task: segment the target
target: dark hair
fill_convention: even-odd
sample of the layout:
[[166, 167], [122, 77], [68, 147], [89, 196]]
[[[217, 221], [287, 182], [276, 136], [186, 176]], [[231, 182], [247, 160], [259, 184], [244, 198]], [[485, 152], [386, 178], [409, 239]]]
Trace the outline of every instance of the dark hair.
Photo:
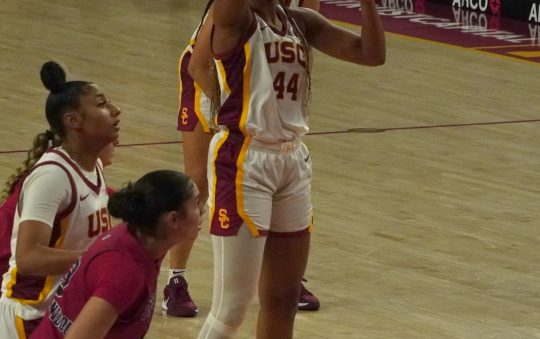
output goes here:
[[186, 201], [190, 199], [193, 193], [193, 182], [189, 177], [182, 173], [169, 170], [158, 170], [146, 174], [134, 183], [130, 183], [124, 188], [113, 194], [109, 200], [108, 207], [110, 214], [115, 217], [123, 219], [127, 223], [129, 231], [133, 234], [140, 233], [147, 236], [156, 236], [158, 231], [157, 225], [159, 218], [163, 213], [177, 210], [183, 207]]
[[80, 106], [80, 96], [84, 94], [91, 82], [81, 81], [72, 81], [66, 82], [66, 74], [62, 67], [56, 62], [50, 61], [43, 64], [40, 73], [41, 79], [43, 84], [50, 92], [47, 98], [45, 110], [47, 120], [49, 124], [50, 128], [34, 137], [32, 148], [27, 152], [27, 158], [23, 163], [7, 181], [1, 200], [3, 200], [12, 194], [19, 179], [29, 173], [31, 169], [46, 151], [51, 146], [56, 147], [61, 145], [66, 133], [65, 127], [63, 123], [63, 116], [69, 109], [78, 109]]
[[50, 91], [46, 101], [45, 113], [52, 132], [56, 134], [61, 138], [65, 137], [66, 131], [63, 122], [63, 115], [70, 110], [80, 108], [80, 97], [88, 92], [88, 86], [93, 83], [85, 81], [72, 81], [66, 82], [66, 73], [58, 63], [50, 61], [43, 64], [40, 74], [43, 85]]
[[0, 201], [7, 199], [14, 191], [17, 184], [21, 178], [28, 174], [33, 167], [50, 146], [57, 147], [61, 145], [61, 140], [49, 130], [40, 133], [34, 137], [32, 148], [28, 151], [26, 160], [24, 160], [23, 165], [16, 169], [15, 173], [10, 176], [7, 181], [4, 189], [0, 198]]
[[299, 27], [297, 22], [294, 18], [288, 6], [286, 5], [284, 0], [280, 0], [280, 3], [288, 19], [291, 23], [293, 28], [296, 32], [300, 39], [301, 44], [305, 51], [306, 60], [307, 84], [307, 101], [309, 102], [311, 98], [311, 66], [310, 47], [305, 36], [304, 32]]

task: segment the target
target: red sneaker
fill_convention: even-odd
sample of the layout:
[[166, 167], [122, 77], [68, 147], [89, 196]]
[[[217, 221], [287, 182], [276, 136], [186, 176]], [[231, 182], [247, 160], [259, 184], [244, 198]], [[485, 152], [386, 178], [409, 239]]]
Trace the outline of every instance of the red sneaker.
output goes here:
[[[298, 309], [300, 310], [311, 311], [315, 311], [319, 309], [320, 307], [320, 303], [319, 299], [315, 296], [302, 284], [301, 287], [301, 291], [298, 303]], [[307, 281], [304, 278], [303, 281]]]
[[179, 275], [170, 279], [169, 282], [164, 289], [164, 299], [162, 305], [162, 310], [165, 311], [168, 316], [177, 317], [194, 317], [198, 312], [198, 308], [191, 298], [188, 289], [188, 284], [183, 276]]

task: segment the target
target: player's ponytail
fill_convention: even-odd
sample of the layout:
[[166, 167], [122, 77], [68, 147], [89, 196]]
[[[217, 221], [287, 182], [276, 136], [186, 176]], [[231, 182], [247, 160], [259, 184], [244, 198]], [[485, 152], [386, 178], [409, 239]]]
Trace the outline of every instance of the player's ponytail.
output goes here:
[[9, 177], [4, 190], [0, 199], [1, 202], [12, 194], [19, 180], [26, 175], [46, 151], [51, 147], [58, 147], [61, 143], [61, 141], [52, 131], [48, 130], [47, 131], [40, 133], [34, 137], [32, 148], [27, 153], [27, 157], [22, 166], [17, 169], [14, 174]]

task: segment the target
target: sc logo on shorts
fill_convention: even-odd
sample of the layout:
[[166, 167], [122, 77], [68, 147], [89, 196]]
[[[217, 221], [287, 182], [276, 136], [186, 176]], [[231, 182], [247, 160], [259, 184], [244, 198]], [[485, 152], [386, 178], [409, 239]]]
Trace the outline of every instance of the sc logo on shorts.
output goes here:
[[228, 213], [227, 209], [223, 208], [220, 208], [218, 213], [219, 217], [218, 219], [220, 223], [222, 229], [228, 229], [230, 225], [230, 223], [229, 225], [230, 220], [227, 214], [229, 214]]
[[181, 111], [181, 121], [182, 125], [187, 125], [188, 121], [188, 109], [187, 107], [183, 107]]

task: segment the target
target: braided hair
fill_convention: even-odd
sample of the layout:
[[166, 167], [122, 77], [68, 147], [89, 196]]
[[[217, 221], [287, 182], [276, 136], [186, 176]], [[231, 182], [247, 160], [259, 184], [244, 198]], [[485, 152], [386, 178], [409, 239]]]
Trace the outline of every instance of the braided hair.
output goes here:
[[309, 102], [311, 98], [311, 64], [312, 62], [310, 54], [310, 46], [308, 43], [304, 33], [300, 28], [297, 22], [294, 18], [285, 0], [279, 0], [280, 4], [284, 11], [296, 34], [300, 39], [301, 44], [305, 51], [306, 61], [307, 83], [307, 102]]

